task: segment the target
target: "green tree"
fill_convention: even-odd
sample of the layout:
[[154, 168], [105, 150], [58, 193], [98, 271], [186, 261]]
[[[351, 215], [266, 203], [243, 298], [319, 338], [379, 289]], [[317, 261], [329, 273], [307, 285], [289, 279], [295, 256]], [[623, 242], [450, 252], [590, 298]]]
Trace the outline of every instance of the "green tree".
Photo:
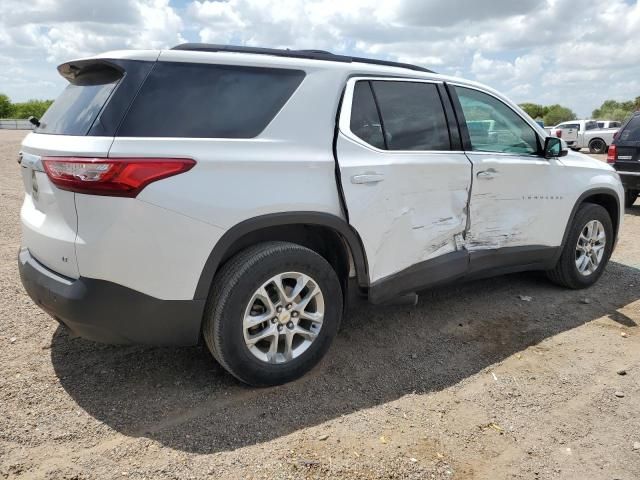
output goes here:
[[531, 103], [523, 103], [518, 105], [533, 119], [543, 118], [546, 114], [549, 108], [542, 105]]
[[640, 109], [640, 96], [631, 101], [620, 102], [613, 100], [607, 100], [603, 102], [603, 104], [592, 112], [592, 117], [595, 119], [623, 121], [632, 113]]
[[562, 106], [558, 104], [555, 104], [547, 107], [547, 111], [543, 118], [545, 125], [550, 126], [554, 126], [562, 122], [570, 120], [576, 119], [576, 115], [571, 109]]
[[33, 99], [26, 102], [18, 103], [14, 104], [14, 114], [16, 118], [26, 119], [31, 116], [33, 116], [37, 118], [41, 118], [45, 112], [53, 102], [53, 100], [37, 100]]
[[13, 106], [8, 96], [4, 94], [0, 94], [0, 118], [10, 118], [13, 113]]

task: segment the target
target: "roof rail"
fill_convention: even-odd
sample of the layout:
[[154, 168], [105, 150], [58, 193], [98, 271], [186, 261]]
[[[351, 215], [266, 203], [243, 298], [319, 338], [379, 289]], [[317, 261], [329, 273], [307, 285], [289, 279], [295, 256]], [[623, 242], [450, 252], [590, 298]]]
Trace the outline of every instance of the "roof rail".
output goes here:
[[203, 43], [184, 43], [171, 48], [171, 50], [181, 50], [211, 52], [227, 52], [257, 54], [270, 55], [282, 57], [307, 59], [351, 63], [355, 62], [360, 63], [404, 68], [422, 72], [435, 73], [431, 70], [415, 65], [404, 63], [384, 60], [338, 55], [322, 50], [295, 50], [240, 46], [211, 44]]

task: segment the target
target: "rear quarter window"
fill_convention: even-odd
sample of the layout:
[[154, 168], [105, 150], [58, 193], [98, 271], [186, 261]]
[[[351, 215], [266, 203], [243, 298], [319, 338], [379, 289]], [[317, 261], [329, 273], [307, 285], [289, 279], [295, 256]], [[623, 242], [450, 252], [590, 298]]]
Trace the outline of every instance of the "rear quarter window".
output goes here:
[[259, 135], [280, 110], [303, 80], [305, 72], [297, 70], [167, 62], [159, 62], [154, 67], [131, 107], [118, 133], [118, 136], [216, 138], [251, 138]]

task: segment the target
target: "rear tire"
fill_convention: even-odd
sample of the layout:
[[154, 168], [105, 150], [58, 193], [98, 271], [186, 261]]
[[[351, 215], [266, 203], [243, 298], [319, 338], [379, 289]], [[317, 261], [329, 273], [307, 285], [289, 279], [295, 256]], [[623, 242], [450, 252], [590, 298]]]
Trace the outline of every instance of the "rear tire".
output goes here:
[[624, 203], [625, 201], [625, 208], [631, 208], [635, 202], [638, 196], [639, 192], [636, 190], [625, 190]]
[[316, 365], [325, 354], [337, 332], [343, 309], [343, 297], [340, 282], [332, 266], [321, 256], [308, 248], [288, 242], [267, 242], [246, 249], [229, 260], [215, 277], [208, 301], [203, 323], [203, 336], [206, 344], [217, 361], [230, 373], [241, 381], [254, 386], [269, 386], [282, 384], [299, 378]]
[[[591, 286], [600, 278], [611, 255], [614, 240], [612, 221], [606, 209], [599, 205], [584, 203], [579, 207], [572, 224], [565, 244], [559, 260], [552, 270], [547, 271], [547, 276], [552, 282], [568, 288], [579, 289]], [[589, 229], [589, 225], [598, 226], [596, 230], [601, 230], [603, 235], [602, 256], [598, 258], [599, 247], [600, 243], [592, 241]], [[599, 237], [598, 232], [594, 230], [593, 238]], [[587, 263], [583, 263], [587, 256]], [[588, 239], [591, 243], [584, 241]]]
[[595, 154], [603, 154], [607, 152], [607, 146], [605, 141], [599, 138], [594, 138], [596, 139], [592, 139], [589, 143], [589, 149], [590, 153]]

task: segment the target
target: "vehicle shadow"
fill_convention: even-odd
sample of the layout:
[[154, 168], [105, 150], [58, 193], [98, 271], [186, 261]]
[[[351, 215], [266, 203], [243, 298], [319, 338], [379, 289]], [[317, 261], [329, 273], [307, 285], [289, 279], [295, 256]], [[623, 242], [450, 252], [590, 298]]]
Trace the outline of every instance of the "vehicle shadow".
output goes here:
[[[477, 281], [426, 292], [416, 307], [374, 306], [355, 299], [327, 358], [309, 374], [295, 382], [276, 388], [254, 389], [241, 384], [219, 367], [203, 346], [188, 348], [163, 348], [106, 346], [71, 337], [63, 327], [57, 330], [52, 341], [51, 358], [60, 383], [77, 404], [98, 420], [125, 435], [150, 438], [172, 448], [190, 452], [209, 453], [234, 449], [267, 441], [334, 418], [391, 401], [411, 392], [424, 393], [444, 389], [513, 354], [552, 336], [606, 315], [628, 328], [637, 324], [616, 310], [640, 298], [637, 289], [628, 286], [640, 284], [640, 270], [611, 261], [600, 283], [588, 290], [570, 291], [553, 286], [540, 274], [519, 274]], [[519, 295], [532, 297], [530, 301], [522, 300]]]
[[630, 215], [636, 216], [640, 216], [640, 204], [635, 203], [637, 204], [632, 205], [632, 206], [625, 209], [625, 214]]

